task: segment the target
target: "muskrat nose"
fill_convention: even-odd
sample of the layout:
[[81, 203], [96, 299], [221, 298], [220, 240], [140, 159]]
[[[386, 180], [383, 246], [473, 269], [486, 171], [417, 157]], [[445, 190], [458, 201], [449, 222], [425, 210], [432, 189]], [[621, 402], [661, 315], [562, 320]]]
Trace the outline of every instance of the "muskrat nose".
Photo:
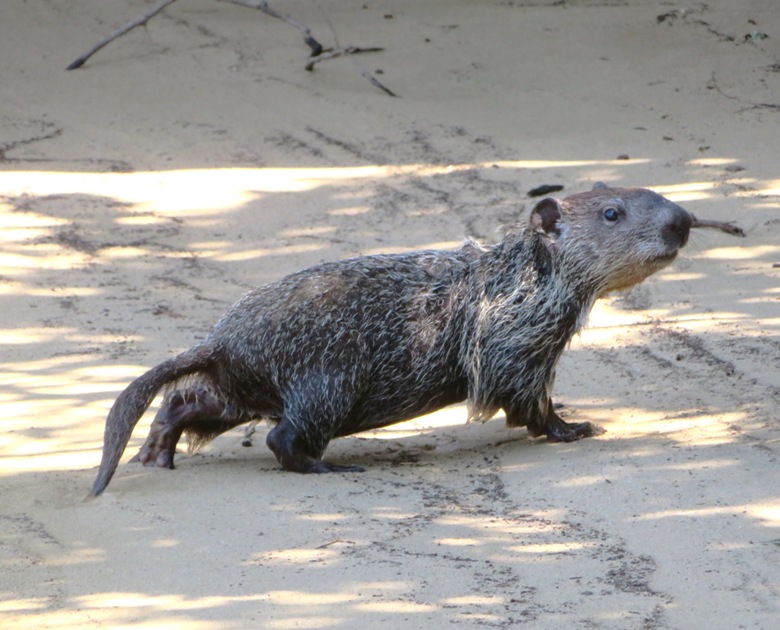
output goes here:
[[666, 223], [662, 229], [662, 235], [667, 244], [672, 247], [679, 248], [683, 247], [687, 243], [692, 222], [690, 214], [681, 208], [675, 207], [670, 218]]

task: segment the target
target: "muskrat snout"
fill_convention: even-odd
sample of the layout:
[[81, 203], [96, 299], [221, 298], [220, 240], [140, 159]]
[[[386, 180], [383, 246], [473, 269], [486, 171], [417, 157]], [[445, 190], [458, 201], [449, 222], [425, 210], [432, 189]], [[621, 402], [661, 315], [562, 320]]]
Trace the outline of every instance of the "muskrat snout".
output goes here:
[[684, 247], [687, 243], [692, 223], [692, 218], [690, 214], [681, 208], [675, 206], [671, 217], [662, 229], [662, 235], [665, 241], [671, 248], [678, 249]]

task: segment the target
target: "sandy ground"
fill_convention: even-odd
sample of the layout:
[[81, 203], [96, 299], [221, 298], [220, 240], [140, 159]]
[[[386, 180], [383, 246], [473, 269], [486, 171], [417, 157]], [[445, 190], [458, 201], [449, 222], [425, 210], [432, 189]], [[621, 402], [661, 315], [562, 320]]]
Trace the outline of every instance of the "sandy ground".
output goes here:
[[[64, 67], [97, 40], [151, 4], [142, 0], [19, 0], [0, 4], [0, 497], [0, 623], [1, 627], [292, 628], [776, 628], [780, 614], [780, 281], [780, 103], [780, 17], [776, 0], [713, 0], [678, 5], [656, 1], [291, 0], [275, 3], [307, 25], [324, 44], [383, 46], [358, 60], [401, 97], [392, 99], [372, 86], [348, 58], [324, 62], [311, 73], [303, 69], [308, 51], [295, 29], [255, 11], [210, 0], [183, 0], [97, 54], [81, 71], [65, 72]], [[603, 424], [607, 434], [575, 444], [549, 444], [506, 429], [502, 419], [468, 426], [460, 406], [402, 425], [332, 443], [328, 458], [365, 465], [364, 474], [306, 477], [280, 472], [259, 428], [253, 448], [243, 448], [241, 429], [222, 436], [197, 455], [179, 454], [175, 472], [144, 469], [126, 462], [148, 431], [149, 415], [141, 421], [113, 483], [98, 501], [84, 500], [99, 462], [104, 418], [114, 398], [133, 377], [202, 337], [225, 309], [246, 290], [313, 263], [364, 253], [456, 245], [465, 235], [492, 240], [499, 225], [521, 219], [533, 203], [525, 193], [539, 184], [562, 184], [565, 194], [587, 189], [595, 181], [652, 187], [704, 218], [738, 221], [748, 238], [699, 230], [676, 263], [628, 294], [603, 300], [562, 361], [555, 393], [569, 417]]]

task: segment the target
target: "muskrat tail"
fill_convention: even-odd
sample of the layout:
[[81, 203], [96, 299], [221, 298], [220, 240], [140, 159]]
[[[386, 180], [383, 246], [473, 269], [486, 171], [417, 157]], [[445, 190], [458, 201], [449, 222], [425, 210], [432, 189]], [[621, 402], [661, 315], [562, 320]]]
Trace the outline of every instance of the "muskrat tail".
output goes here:
[[199, 345], [161, 363], [133, 381], [116, 399], [106, 419], [103, 451], [98, 473], [89, 495], [95, 497], [102, 493], [109, 483], [116, 469], [134, 428], [159, 391], [166, 385], [184, 376], [205, 370], [213, 363], [213, 348], [203, 345]]

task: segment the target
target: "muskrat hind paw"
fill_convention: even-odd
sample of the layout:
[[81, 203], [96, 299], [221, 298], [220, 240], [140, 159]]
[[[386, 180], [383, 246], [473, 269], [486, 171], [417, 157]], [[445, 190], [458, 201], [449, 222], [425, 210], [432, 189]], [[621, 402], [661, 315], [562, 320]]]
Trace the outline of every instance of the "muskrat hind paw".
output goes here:
[[566, 423], [562, 421], [548, 427], [547, 438], [547, 442], [572, 442], [584, 438], [597, 436], [605, 433], [606, 429], [598, 425], [589, 422], [577, 423]]
[[145, 467], [155, 467], [173, 470], [174, 468], [173, 456], [175, 451], [175, 443], [174, 449], [162, 448], [159, 449], [150, 447], [147, 443], [139, 451], [139, 453], [130, 461], [139, 462]]
[[330, 473], [341, 473], [364, 472], [366, 471], [363, 467], [355, 465], [339, 465], [321, 461], [312, 464], [308, 469], [303, 472], [308, 473], [319, 474]]

